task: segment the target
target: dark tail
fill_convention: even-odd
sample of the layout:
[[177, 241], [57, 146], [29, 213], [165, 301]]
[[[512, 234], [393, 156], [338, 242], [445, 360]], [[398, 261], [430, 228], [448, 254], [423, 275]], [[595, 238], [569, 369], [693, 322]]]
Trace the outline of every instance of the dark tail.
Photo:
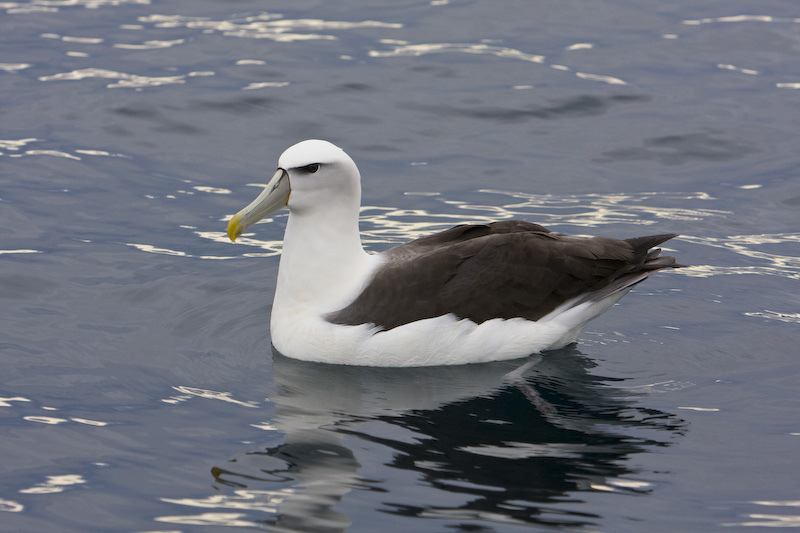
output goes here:
[[677, 234], [663, 234], [625, 239], [626, 242], [631, 245], [634, 251], [634, 258], [628, 266], [633, 270], [629, 273], [654, 271], [664, 268], [680, 268], [687, 265], [678, 264], [674, 256], [660, 256], [661, 250], [653, 248], [677, 236]]
[[610, 284], [597, 291], [591, 293], [577, 303], [588, 301], [599, 301], [621, 291], [625, 291], [648, 278], [653, 272], [665, 268], [679, 268], [687, 266], [677, 263], [674, 256], [661, 256], [661, 249], [655, 247], [678, 235], [676, 234], [663, 234], [625, 239], [625, 240], [633, 249], [635, 256], [612, 276], [613, 280]]

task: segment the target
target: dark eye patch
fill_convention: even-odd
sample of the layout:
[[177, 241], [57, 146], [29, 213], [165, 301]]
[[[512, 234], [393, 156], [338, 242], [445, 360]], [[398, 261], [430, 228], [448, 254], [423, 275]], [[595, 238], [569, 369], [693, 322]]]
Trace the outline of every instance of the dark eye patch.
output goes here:
[[318, 163], [313, 163], [300, 168], [300, 171], [301, 170], [308, 173], [316, 173], [319, 169], [321, 165]]

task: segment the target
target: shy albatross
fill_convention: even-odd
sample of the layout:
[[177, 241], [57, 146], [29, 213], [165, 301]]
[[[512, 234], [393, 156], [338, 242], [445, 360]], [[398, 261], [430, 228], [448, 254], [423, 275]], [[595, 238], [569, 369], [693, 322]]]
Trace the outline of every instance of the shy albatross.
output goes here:
[[662, 256], [655, 247], [676, 235], [666, 234], [624, 239], [571, 236], [555, 233], [537, 224], [515, 220], [459, 226], [403, 244], [374, 255], [363, 250], [359, 232], [360, 174], [353, 160], [340, 148], [323, 140], [306, 140], [289, 148], [279, 157], [279, 167], [262, 193], [229, 221], [227, 232], [233, 242], [251, 225], [283, 207], [289, 209], [270, 323], [271, 341], [277, 351], [291, 358], [336, 364], [395, 367], [464, 364], [517, 358], [571, 344], [587, 323], [609, 309], [634, 286], [659, 269], [680, 267], [672, 256]]

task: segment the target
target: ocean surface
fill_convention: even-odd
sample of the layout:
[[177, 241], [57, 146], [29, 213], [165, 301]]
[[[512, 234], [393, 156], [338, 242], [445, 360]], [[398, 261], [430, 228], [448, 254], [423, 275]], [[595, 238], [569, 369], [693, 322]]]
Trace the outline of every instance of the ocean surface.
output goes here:
[[[0, 531], [29, 533], [295, 531], [324, 532], [597, 532], [754, 531], [800, 527], [800, 5], [785, 0], [659, 1], [321, 0], [31, 0], [0, 3]], [[688, 268], [656, 274], [587, 328], [575, 346], [546, 354], [514, 380], [506, 377], [526, 360], [471, 366], [396, 370], [328, 366], [292, 361], [272, 352], [268, 326], [286, 211], [256, 226], [234, 245], [224, 235], [228, 218], [258, 195], [285, 148], [308, 137], [331, 140], [351, 154], [363, 173], [363, 235], [372, 252], [459, 223], [521, 218], [567, 233], [627, 237], [655, 233], [679, 233], [665, 248]]]

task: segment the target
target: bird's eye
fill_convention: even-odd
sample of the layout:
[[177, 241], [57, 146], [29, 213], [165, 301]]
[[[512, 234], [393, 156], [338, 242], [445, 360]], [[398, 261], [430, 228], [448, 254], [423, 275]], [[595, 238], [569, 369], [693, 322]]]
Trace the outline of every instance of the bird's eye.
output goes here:
[[318, 163], [314, 163], [300, 168], [302, 170], [309, 173], [315, 173], [319, 170], [320, 166], [320, 164]]

